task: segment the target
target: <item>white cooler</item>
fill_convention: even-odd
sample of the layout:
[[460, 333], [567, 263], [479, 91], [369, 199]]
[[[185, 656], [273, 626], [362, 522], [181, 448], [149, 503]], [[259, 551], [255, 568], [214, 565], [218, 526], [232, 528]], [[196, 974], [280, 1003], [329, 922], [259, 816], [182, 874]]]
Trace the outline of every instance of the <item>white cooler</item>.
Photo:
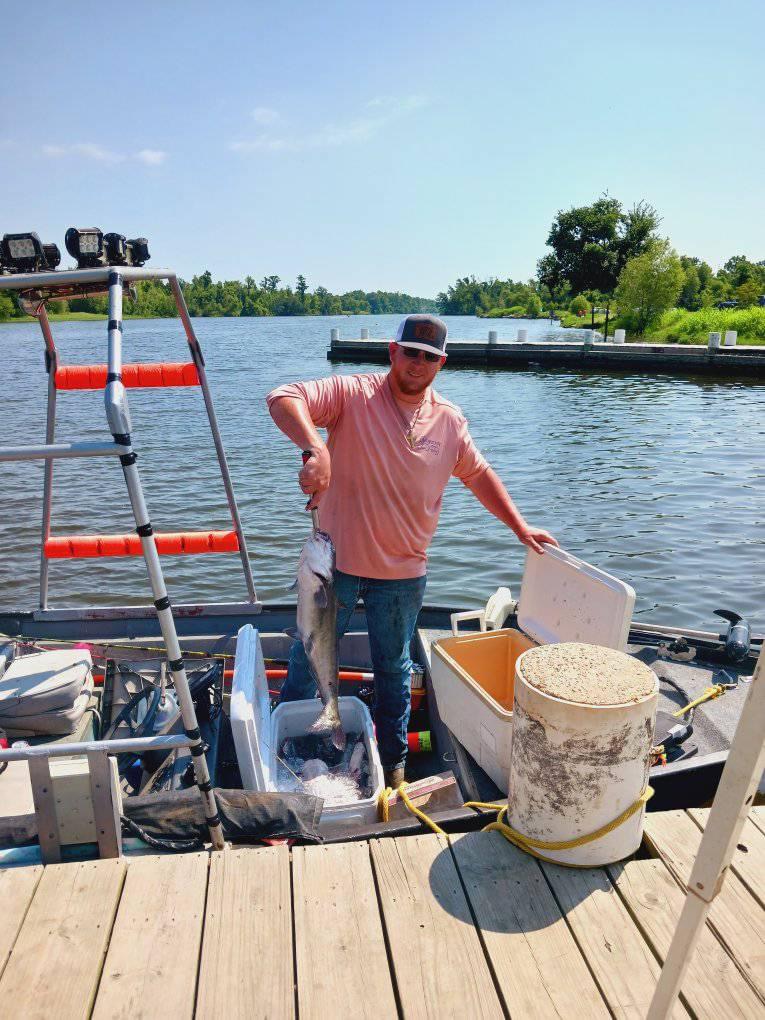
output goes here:
[[507, 793], [510, 772], [515, 665], [518, 656], [534, 645], [575, 641], [625, 650], [636, 593], [628, 584], [556, 547], [548, 545], [543, 555], [528, 551], [517, 612], [518, 630], [510, 628], [443, 639], [433, 645], [431, 661], [432, 680], [441, 719], [503, 793]]
[[[238, 631], [231, 696], [230, 717], [237, 758], [244, 788], [265, 792], [278, 792], [278, 750], [285, 739], [305, 736], [321, 710], [321, 703], [317, 698], [280, 704], [271, 712], [269, 691], [259, 633], [248, 623]], [[370, 824], [378, 821], [377, 808], [378, 798], [384, 787], [383, 774], [371, 716], [366, 705], [357, 697], [340, 697], [338, 705], [344, 732], [361, 733], [366, 745], [370, 769], [371, 796], [362, 800], [326, 806], [322, 811], [320, 825], [349, 824]]]

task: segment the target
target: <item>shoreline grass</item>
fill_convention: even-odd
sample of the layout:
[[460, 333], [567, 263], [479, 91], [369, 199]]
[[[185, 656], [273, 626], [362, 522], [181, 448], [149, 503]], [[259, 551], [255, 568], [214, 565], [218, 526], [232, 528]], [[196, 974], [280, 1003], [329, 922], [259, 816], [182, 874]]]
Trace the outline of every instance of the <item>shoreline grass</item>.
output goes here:
[[[737, 344], [744, 346], [765, 346], [765, 307], [752, 307], [745, 309], [720, 309], [708, 308], [693, 312], [676, 308], [664, 313], [658, 323], [644, 336], [637, 336], [629, 330], [628, 325], [617, 317], [609, 319], [609, 337], [613, 337], [613, 330], [620, 327], [627, 328], [627, 342], [670, 343], [707, 346], [709, 332], [719, 332], [723, 338], [726, 331], [733, 330], [737, 331]], [[561, 326], [565, 328], [592, 328], [589, 316], [581, 317], [568, 313], [561, 317]], [[596, 316], [594, 328], [602, 332], [604, 328], [604, 317]]]

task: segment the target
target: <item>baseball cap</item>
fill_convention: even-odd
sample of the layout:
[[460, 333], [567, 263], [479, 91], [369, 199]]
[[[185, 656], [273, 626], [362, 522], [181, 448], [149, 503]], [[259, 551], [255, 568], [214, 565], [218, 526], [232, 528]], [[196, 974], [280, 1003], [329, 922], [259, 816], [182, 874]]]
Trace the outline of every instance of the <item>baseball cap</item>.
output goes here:
[[414, 348], [446, 357], [447, 328], [446, 323], [436, 316], [428, 314], [413, 314], [406, 317], [399, 325], [395, 340], [400, 345]]

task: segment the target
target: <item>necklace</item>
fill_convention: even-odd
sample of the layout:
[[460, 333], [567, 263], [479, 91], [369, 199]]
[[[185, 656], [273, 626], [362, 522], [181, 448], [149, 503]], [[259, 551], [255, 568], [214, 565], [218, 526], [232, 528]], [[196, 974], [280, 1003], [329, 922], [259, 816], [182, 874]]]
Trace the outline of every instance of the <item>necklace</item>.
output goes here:
[[396, 399], [388, 380], [388, 384], [393, 404], [402, 426], [405, 440], [411, 449], [415, 449], [415, 439], [413, 433], [419, 419], [425, 399], [425, 395], [420, 401], [411, 419], [407, 420]]

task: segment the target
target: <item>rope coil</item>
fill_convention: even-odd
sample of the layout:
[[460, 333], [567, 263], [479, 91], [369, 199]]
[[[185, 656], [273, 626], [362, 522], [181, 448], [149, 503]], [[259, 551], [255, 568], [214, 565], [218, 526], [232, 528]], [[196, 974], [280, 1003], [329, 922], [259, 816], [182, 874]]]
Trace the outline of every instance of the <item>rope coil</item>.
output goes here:
[[[478, 810], [494, 810], [498, 812], [496, 820], [484, 827], [482, 831], [498, 831], [510, 842], [523, 851], [547, 863], [564, 864], [545, 856], [537, 851], [544, 850], [556, 852], [574, 849], [591, 843], [611, 833], [627, 821], [647, 804], [654, 794], [654, 790], [648, 785], [638, 798], [614, 819], [591, 833], [570, 839], [554, 841], [537, 840], [515, 830], [504, 821], [509, 805], [474, 801], [465, 802], [464, 806]], [[408, 782], [403, 782], [396, 790], [407, 810], [435, 833], [442, 835], [450, 842], [449, 835], [421, 810], [414, 805], [406, 792]], [[386, 822], [390, 820], [390, 807], [389, 800], [394, 790], [388, 787], [381, 792], [378, 802], [378, 812], [381, 821]], [[587, 865], [563, 864], [568, 867], [587, 867]]]

